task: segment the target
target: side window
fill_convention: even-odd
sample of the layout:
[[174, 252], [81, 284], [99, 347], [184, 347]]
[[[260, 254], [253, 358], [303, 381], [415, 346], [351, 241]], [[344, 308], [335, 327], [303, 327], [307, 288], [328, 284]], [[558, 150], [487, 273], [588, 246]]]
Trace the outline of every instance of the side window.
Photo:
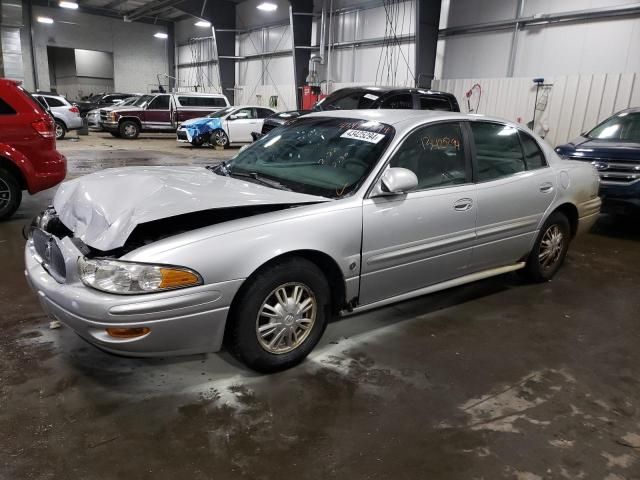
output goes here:
[[444, 98], [435, 96], [421, 95], [419, 99], [420, 99], [420, 110], [430, 110], [451, 111], [452, 109], [450, 102]]
[[170, 97], [167, 95], [159, 95], [153, 99], [149, 105], [148, 109], [155, 110], [168, 110], [170, 103]]
[[227, 105], [223, 98], [218, 97], [196, 96], [179, 96], [178, 100], [181, 106], [186, 107], [226, 107]]
[[272, 115], [274, 112], [268, 109], [262, 108], [257, 108], [257, 118], [266, 118]]
[[479, 122], [470, 122], [476, 149], [476, 153], [479, 181], [490, 181], [514, 174], [525, 170], [525, 165], [517, 129], [509, 126], [495, 123]]
[[0, 115], [11, 115], [16, 114], [16, 111], [7, 103], [1, 98], [0, 99]]
[[542, 168], [547, 166], [547, 163], [544, 154], [534, 139], [524, 132], [520, 131], [519, 133], [524, 153], [526, 166], [527, 170], [532, 170]]
[[254, 108], [245, 108], [235, 111], [234, 113], [235, 119], [251, 119], [255, 118], [254, 112]]
[[413, 109], [413, 98], [411, 94], [407, 93], [408, 94], [401, 94], [393, 95], [382, 102], [380, 108], [385, 109]]
[[442, 187], [467, 183], [471, 180], [469, 179], [467, 173], [462, 131], [459, 123], [442, 123], [421, 128], [415, 131], [408, 136], [395, 154], [390, 163], [390, 167], [401, 167], [406, 168], [414, 172], [418, 178], [418, 189], [424, 189]]
[[54, 97], [45, 97], [46, 99], [47, 104], [48, 102], [49, 107], [61, 107], [66, 105], [60, 100]]

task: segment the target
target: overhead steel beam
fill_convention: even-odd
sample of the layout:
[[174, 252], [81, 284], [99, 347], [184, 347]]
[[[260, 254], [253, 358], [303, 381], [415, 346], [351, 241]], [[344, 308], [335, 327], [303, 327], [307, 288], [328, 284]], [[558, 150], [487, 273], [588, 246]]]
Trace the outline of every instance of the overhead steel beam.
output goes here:
[[302, 107], [302, 88], [305, 84], [307, 75], [309, 74], [309, 63], [311, 55], [310, 50], [298, 48], [298, 46], [307, 46], [311, 44], [313, 16], [307, 14], [313, 14], [313, 0], [290, 0], [290, 26], [292, 34], [292, 54], [294, 73], [294, 82], [296, 93], [298, 107]]
[[621, 17], [631, 17], [640, 16], [640, 3], [631, 4], [611, 7], [579, 10], [548, 14], [538, 14], [531, 16], [520, 16], [514, 19], [479, 24], [465, 25], [447, 28], [439, 31], [439, 37], [475, 33], [490, 32], [502, 30], [510, 30], [518, 23], [521, 29], [530, 26], [538, 26], [547, 24], [576, 22], [580, 21], [598, 19]]
[[129, 0], [115, 0], [101, 7], [108, 10], [115, 9], [127, 2]]
[[158, 12], [168, 7], [170, 7], [180, 3], [180, 0], [156, 0], [135, 9], [128, 11], [125, 15], [128, 20], [133, 21], [141, 17], [146, 16], [153, 16], [154, 12]]
[[229, 0], [218, 0], [205, 2], [201, 0], [184, 0], [174, 8], [192, 16], [211, 22], [214, 34], [215, 42], [217, 48], [218, 66], [222, 91], [228, 98], [231, 104], [234, 104], [236, 78], [235, 59], [236, 33], [236, 4]]
[[[123, 14], [121, 11], [110, 10], [103, 7], [88, 7], [81, 3], [76, 11], [83, 13], [112, 18], [117, 18], [122, 20]], [[147, 17], [141, 17], [135, 20], [142, 23], [152, 23], [158, 25], [167, 26], [168, 24], [167, 19], [151, 19]], [[49, 7], [51, 6], [49, 0], [32, 0], [32, 4], [40, 6]]]
[[414, 78], [416, 87], [430, 88], [435, 72], [435, 65], [441, 4], [441, 0], [416, 0], [415, 47], [415, 67]]

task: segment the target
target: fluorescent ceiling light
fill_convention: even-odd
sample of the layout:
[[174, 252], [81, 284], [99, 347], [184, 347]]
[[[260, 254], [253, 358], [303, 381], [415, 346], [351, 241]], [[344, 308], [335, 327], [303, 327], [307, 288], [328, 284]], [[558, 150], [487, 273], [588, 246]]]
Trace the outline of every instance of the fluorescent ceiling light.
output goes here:
[[196, 21], [195, 26], [202, 27], [211, 27], [211, 22], [203, 20], [201, 20], [197, 22]]
[[276, 4], [269, 2], [264, 2], [260, 4], [256, 7], [256, 8], [263, 11], [267, 11], [269, 12], [274, 11], [278, 8]]
[[78, 9], [78, 4], [74, 2], [70, 1], [60, 1], [59, 4], [60, 7], [70, 9]]
[[168, 38], [168, 33], [158, 32], [154, 34], [154, 36], [155, 38], [166, 39]]
[[37, 20], [39, 23], [52, 24], [54, 23], [54, 20], [51, 18], [49, 17], [45, 17], [39, 16], [38, 15]]

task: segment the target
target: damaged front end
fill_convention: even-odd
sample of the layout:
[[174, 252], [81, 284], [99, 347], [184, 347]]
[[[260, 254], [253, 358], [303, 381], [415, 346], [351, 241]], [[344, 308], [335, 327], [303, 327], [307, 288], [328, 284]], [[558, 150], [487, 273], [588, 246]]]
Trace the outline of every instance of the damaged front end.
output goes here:
[[222, 129], [222, 122], [220, 118], [206, 118], [206, 117], [185, 122], [177, 129], [177, 141], [196, 145], [200, 145], [209, 142], [212, 133], [217, 130]]

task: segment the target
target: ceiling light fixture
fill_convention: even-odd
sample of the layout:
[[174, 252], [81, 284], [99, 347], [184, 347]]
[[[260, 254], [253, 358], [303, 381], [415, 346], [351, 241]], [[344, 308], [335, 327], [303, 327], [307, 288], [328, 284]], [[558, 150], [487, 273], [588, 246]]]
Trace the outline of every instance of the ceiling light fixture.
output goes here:
[[36, 20], [40, 23], [49, 24], [53, 24], [54, 22], [53, 18], [47, 17], [38, 16]]
[[256, 7], [256, 8], [260, 10], [270, 12], [274, 11], [279, 7], [275, 4], [270, 2], [264, 2], [260, 4]]
[[206, 27], [211, 27], [211, 22], [203, 20], [201, 20], [195, 23], [195, 26], [199, 27], [203, 27], [208, 28]]
[[163, 39], [167, 39], [169, 34], [161, 32], [158, 32], [154, 34], [155, 39], [156, 38]]
[[74, 2], [70, 1], [60, 1], [59, 4], [60, 7], [70, 9], [78, 9], [78, 4]]

